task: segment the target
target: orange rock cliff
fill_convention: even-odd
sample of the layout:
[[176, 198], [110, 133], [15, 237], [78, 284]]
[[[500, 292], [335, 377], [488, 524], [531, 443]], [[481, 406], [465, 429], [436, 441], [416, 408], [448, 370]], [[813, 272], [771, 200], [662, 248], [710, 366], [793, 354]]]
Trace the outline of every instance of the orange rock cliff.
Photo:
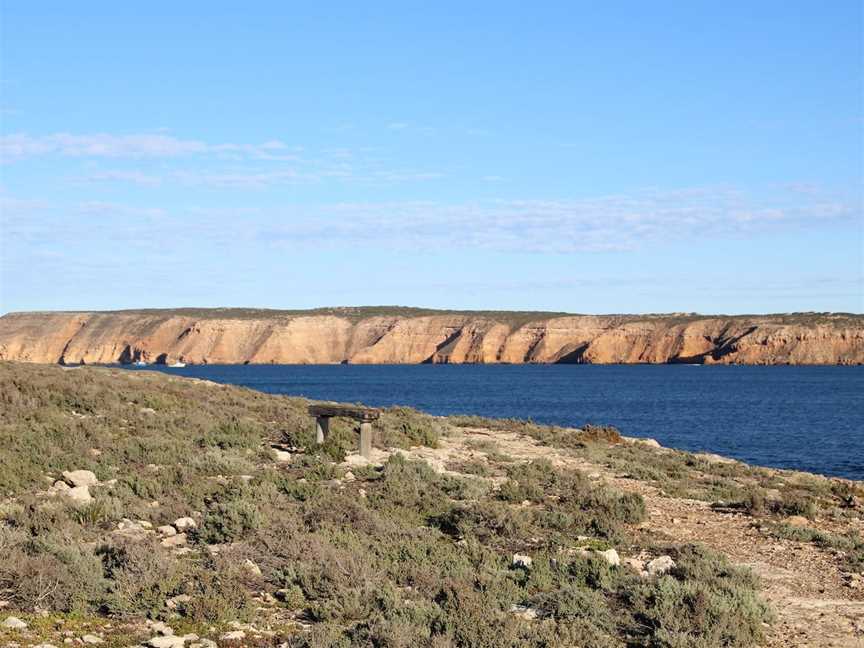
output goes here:
[[10, 313], [0, 318], [0, 360], [45, 363], [169, 363], [173, 362], [226, 364], [429, 363], [591, 363], [864, 364], [864, 316], [845, 314], [802, 314], [753, 316], [639, 315], [588, 316], [544, 313], [452, 312], [399, 308], [372, 307], [320, 309], [315, 311], [279, 311], [234, 309]]

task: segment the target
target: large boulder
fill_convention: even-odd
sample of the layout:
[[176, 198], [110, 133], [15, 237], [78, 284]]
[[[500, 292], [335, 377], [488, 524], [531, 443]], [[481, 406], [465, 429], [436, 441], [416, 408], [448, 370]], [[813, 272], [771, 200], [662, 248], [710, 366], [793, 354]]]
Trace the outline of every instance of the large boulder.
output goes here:
[[94, 500], [90, 493], [87, 485], [71, 487], [65, 494], [76, 506], [84, 506], [89, 504]]
[[99, 482], [94, 473], [88, 470], [75, 470], [73, 471], [64, 471], [62, 474], [64, 479], [73, 487], [86, 486], [93, 486], [98, 484]]

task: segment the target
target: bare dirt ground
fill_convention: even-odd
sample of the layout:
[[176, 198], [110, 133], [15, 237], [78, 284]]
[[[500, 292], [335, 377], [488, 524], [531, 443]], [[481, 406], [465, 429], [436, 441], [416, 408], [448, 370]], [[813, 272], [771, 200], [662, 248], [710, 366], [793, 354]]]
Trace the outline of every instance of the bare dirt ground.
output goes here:
[[733, 561], [750, 567], [762, 578], [764, 595], [776, 612], [776, 620], [768, 631], [768, 647], [808, 646], [827, 648], [864, 648], [864, 593], [845, 584], [835, 555], [812, 544], [769, 537], [761, 531], [753, 518], [742, 514], [713, 510], [707, 502], [665, 496], [649, 484], [617, 475], [604, 466], [588, 462], [568, 451], [541, 445], [533, 439], [519, 434], [473, 428], [465, 428], [442, 439], [439, 449], [415, 448], [405, 454], [427, 461], [437, 471], [446, 471], [448, 465], [460, 461], [485, 459], [482, 442], [494, 442], [500, 452], [518, 460], [546, 459], [559, 466], [580, 469], [593, 478], [605, 480], [622, 490], [640, 493], [645, 499], [650, 518], [642, 526], [654, 536], [665, 536], [676, 542], [699, 542], [726, 555]]

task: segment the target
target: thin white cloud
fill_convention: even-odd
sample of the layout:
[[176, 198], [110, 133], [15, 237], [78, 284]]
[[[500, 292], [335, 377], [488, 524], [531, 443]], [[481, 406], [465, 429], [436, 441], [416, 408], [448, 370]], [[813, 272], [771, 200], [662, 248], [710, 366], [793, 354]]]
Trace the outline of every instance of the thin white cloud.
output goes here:
[[67, 157], [115, 158], [171, 158], [198, 155], [215, 155], [230, 158], [245, 158], [275, 160], [295, 159], [293, 151], [281, 141], [272, 140], [257, 144], [238, 144], [230, 143], [210, 144], [199, 140], [179, 138], [160, 133], [117, 135], [105, 133], [85, 134], [59, 133], [41, 136], [36, 136], [25, 133], [15, 133], [0, 137], [0, 157], [5, 163], [32, 157], [57, 155]]
[[189, 245], [309, 246], [353, 246], [421, 250], [458, 249], [549, 253], [598, 252], [631, 250], [666, 242], [703, 243], [707, 240], [770, 234], [774, 232], [839, 225], [856, 227], [863, 214], [856, 200], [821, 194], [803, 196], [795, 191], [754, 196], [723, 187], [679, 191], [656, 191], [574, 200], [505, 200], [448, 204], [432, 201], [396, 202], [361, 202], [258, 208], [155, 208], [96, 202], [67, 206], [4, 198], [0, 204], [6, 236], [23, 240], [76, 240], [84, 236], [102, 236], [105, 226], [116, 227], [118, 239], [134, 234], [136, 241], [188, 241]]
[[819, 226], [832, 223], [854, 222], [861, 217], [860, 206], [837, 198], [828, 201], [823, 195], [807, 202], [798, 195], [774, 195], [757, 198], [726, 189], [700, 189], [686, 191], [654, 192], [576, 200], [531, 200], [444, 204], [432, 202], [342, 203], [286, 215], [283, 224], [268, 231], [268, 240], [289, 242], [299, 240], [383, 244], [428, 249], [460, 247], [543, 253], [629, 250], [660, 241], [732, 237], [779, 229]]
[[110, 170], [106, 171], [102, 171], [91, 174], [87, 179], [94, 182], [105, 182], [118, 181], [131, 183], [146, 186], [157, 186], [162, 184], [163, 179], [159, 176], [138, 171]]
[[225, 170], [183, 170], [166, 172], [160, 175], [132, 170], [110, 170], [93, 172], [82, 179], [87, 182], [98, 183], [122, 182], [146, 186], [156, 186], [167, 184], [201, 187], [260, 189], [285, 185], [315, 184], [333, 180], [360, 184], [379, 185], [432, 181], [445, 177], [441, 172], [405, 170], [373, 169], [367, 166], [356, 168], [349, 163], [338, 160], [334, 162], [304, 163], [291, 168], [283, 168], [271, 171]]

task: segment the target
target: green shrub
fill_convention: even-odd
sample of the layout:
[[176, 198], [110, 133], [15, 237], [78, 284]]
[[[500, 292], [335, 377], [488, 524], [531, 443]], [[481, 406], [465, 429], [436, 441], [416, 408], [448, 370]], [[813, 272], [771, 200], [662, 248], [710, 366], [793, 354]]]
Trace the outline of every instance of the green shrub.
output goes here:
[[239, 567], [229, 565], [217, 559], [211, 558], [206, 561], [192, 574], [193, 578], [187, 582], [184, 593], [190, 595], [190, 600], [183, 605], [184, 614], [194, 621], [212, 623], [249, 619], [253, 609], [253, 604], [248, 586], [245, 581], [246, 576]]
[[443, 432], [443, 426], [438, 420], [431, 416], [406, 407], [393, 407], [383, 411], [377, 425], [379, 432], [378, 439], [381, 444], [387, 447], [393, 447], [408, 448], [412, 446], [420, 446], [437, 447], [439, 439]]
[[149, 543], [141, 542], [102, 547], [99, 553], [105, 575], [109, 580], [108, 590], [104, 603], [105, 610], [113, 615], [123, 617], [142, 615], [154, 617], [163, 612], [166, 599], [179, 591], [187, 573], [171, 554]]
[[218, 424], [206, 432], [198, 442], [203, 447], [217, 447], [223, 450], [239, 448], [254, 448], [262, 444], [264, 436], [260, 427], [252, 422], [247, 420], [232, 419]]
[[237, 499], [222, 503], [216, 503], [205, 515], [201, 525], [196, 534], [197, 540], [207, 544], [221, 544], [242, 538], [244, 534], [259, 527], [262, 520], [257, 506], [252, 502], [242, 499]]
[[760, 643], [764, 637], [763, 623], [772, 617], [766, 605], [755, 594], [757, 580], [749, 570], [732, 566], [720, 555], [696, 546], [685, 546], [675, 552], [676, 567], [653, 583], [643, 585], [632, 594], [636, 600], [637, 619], [649, 628], [655, 645], [673, 647], [751, 646]]

